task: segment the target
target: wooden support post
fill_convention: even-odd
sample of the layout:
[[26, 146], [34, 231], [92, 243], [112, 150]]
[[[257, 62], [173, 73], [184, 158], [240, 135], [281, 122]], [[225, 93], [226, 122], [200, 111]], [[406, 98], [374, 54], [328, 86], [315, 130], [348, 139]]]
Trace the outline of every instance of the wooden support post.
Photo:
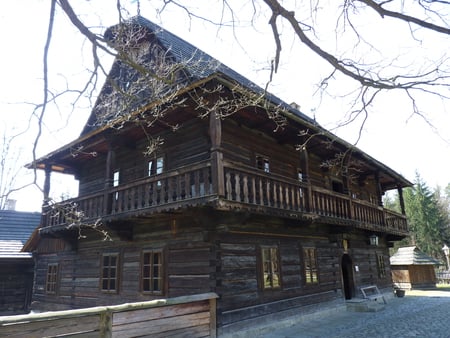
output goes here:
[[306, 211], [312, 211], [312, 183], [310, 178], [309, 167], [309, 158], [308, 153], [305, 146], [300, 151], [300, 164], [302, 172], [303, 177], [303, 181], [307, 183], [307, 190], [306, 194], [305, 207]]
[[379, 206], [383, 206], [382, 197], [382, 192], [380, 180], [379, 173], [380, 172], [376, 171], [374, 176], [375, 176], [376, 191], [378, 203]]
[[40, 224], [41, 228], [49, 225], [49, 218], [48, 214], [50, 210], [49, 201], [50, 184], [51, 176], [51, 165], [46, 163], [45, 168], [45, 177], [43, 191], [43, 201], [41, 217]]
[[43, 204], [44, 207], [49, 205], [49, 196], [50, 188], [51, 170], [51, 165], [47, 164], [45, 166], [45, 178], [43, 190], [44, 197]]
[[104, 215], [107, 215], [111, 213], [112, 205], [112, 196], [109, 191], [113, 184], [113, 176], [115, 161], [115, 154], [114, 150], [110, 144], [108, 148], [108, 152], [106, 158], [105, 174], [104, 195]]
[[225, 194], [224, 172], [223, 163], [223, 155], [220, 149], [221, 145], [222, 133], [222, 129], [220, 116], [218, 116], [214, 111], [210, 113], [209, 120], [209, 131], [211, 142], [211, 177], [213, 192], [220, 196], [224, 196]]
[[401, 211], [402, 215], [406, 215], [404, 199], [403, 194], [403, 190], [401, 186], [399, 185], [398, 184], [397, 188], [399, 199]]

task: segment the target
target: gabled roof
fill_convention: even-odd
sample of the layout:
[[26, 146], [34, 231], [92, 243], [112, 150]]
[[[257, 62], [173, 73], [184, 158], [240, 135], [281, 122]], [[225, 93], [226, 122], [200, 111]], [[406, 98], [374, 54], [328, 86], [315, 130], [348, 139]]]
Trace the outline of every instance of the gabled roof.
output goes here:
[[[283, 108], [290, 111], [303, 120], [315, 125], [317, 125], [316, 121], [301, 112], [274, 95], [265, 91], [264, 89], [211, 56], [188, 42], [141, 16], [136, 16], [121, 24], [108, 28], [104, 34], [106, 40], [113, 42], [115, 38], [115, 31], [119, 30], [121, 26], [126, 25], [147, 29], [150, 36], [154, 37], [157, 44], [162, 47], [167, 52], [167, 56], [171, 58], [174, 63], [186, 65], [183, 70], [186, 74], [185, 78], [190, 84], [213, 76], [219, 74], [242, 86], [244, 88], [262, 95], [276, 106]], [[83, 135], [91, 131], [95, 120], [95, 108], [94, 108], [88, 121], [81, 134]], [[114, 66], [117, 66], [117, 59]]]
[[442, 263], [437, 260], [429, 256], [422, 252], [415, 246], [405, 247], [399, 248], [397, 252], [390, 258], [390, 264], [393, 265], [439, 265]]
[[33, 232], [35, 228], [37, 228], [40, 222], [41, 214], [36, 212], [22, 212], [10, 210], [0, 210], [0, 259], [13, 258], [31, 258], [31, 253], [24, 253], [20, 252], [23, 246]]

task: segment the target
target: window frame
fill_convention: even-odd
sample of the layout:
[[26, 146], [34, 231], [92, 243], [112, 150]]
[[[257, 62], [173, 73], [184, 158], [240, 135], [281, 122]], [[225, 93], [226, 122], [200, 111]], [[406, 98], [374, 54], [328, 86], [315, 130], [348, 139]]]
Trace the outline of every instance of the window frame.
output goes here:
[[[260, 245], [260, 281], [261, 289], [264, 291], [278, 290], [282, 288], [282, 275], [281, 268], [280, 251], [278, 245]], [[274, 285], [274, 275], [277, 276], [277, 283], [278, 284]], [[269, 260], [265, 259], [265, 253], [268, 252]], [[271, 263], [266, 270], [266, 261]], [[274, 264], [271, 264], [275, 262], [275, 270], [274, 268]]]
[[161, 174], [166, 170], [166, 161], [164, 155], [159, 155], [161, 156], [157, 156], [152, 159], [148, 161], [147, 168], [147, 176], [153, 176]]
[[[101, 292], [106, 293], [112, 293], [116, 294], [119, 292], [120, 272], [120, 254], [117, 252], [112, 252], [110, 253], [105, 253], [101, 254], [101, 262], [99, 287]], [[115, 259], [115, 265], [111, 265], [111, 259], [113, 256]], [[105, 265], [105, 257], [109, 257], [108, 265]], [[111, 281], [114, 281], [114, 288], [111, 288]], [[111, 271], [115, 270], [114, 276], [111, 276]], [[104, 273], [107, 268], [108, 273], [106, 277]], [[104, 288], [104, 282], [108, 283], [107, 284], [107, 288]]]
[[116, 169], [113, 171], [112, 180], [112, 186], [114, 187], [118, 187], [120, 184], [120, 169]]
[[256, 154], [255, 159], [255, 164], [256, 168], [265, 172], [265, 173], [269, 173], [271, 172], [270, 167], [270, 158], [267, 156], [259, 154]]
[[48, 294], [57, 294], [59, 283], [58, 279], [59, 275], [59, 264], [57, 263], [49, 263], [47, 266], [46, 280], [45, 283], [45, 293]]
[[[317, 249], [314, 247], [303, 247], [302, 250], [303, 272], [304, 280], [304, 284], [309, 286], [310, 285], [320, 285], [318, 260]], [[313, 255], [309, 254], [313, 252]]]
[[[141, 254], [140, 271], [140, 289], [142, 294], [149, 295], [159, 295], [164, 294], [165, 286], [165, 265], [164, 252], [163, 248], [159, 248], [155, 249], [146, 249], [142, 250]], [[154, 273], [154, 254], [158, 254], [160, 258], [158, 263], [159, 267], [158, 269], [159, 277], [155, 278], [160, 281], [159, 284], [159, 289], [155, 291], [154, 284], [155, 280]], [[150, 254], [148, 262], [150, 263], [146, 264], [145, 255]], [[148, 280], [148, 291], [145, 286]], [[148, 274], [146, 271], [146, 267], [148, 267]]]
[[384, 255], [380, 253], [376, 253], [376, 260], [378, 276], [379, 279], [384, 279], [387, 277], [385, 260], [384, 259]]

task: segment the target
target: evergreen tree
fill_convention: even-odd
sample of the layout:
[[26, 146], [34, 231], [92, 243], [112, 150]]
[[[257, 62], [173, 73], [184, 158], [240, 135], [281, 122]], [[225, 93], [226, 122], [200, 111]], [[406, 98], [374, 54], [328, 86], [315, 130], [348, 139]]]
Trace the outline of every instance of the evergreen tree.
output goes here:
[[414, 187], [405, 190], [405, 204], [408, 221], [411, 234], [410, 243], [417, 246], [421, 250], [430, 255], [439, 259], [442, 259], [442, 249], [443, 243], [449, 239], [448, 234], [448, 228], [438, 200], [435, 195], [428, 187], [417, 172]]

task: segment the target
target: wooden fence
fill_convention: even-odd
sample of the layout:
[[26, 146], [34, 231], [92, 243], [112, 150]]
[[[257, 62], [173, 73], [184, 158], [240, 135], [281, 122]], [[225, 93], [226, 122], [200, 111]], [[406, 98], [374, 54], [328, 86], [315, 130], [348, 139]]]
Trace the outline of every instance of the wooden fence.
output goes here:
[[0, 317], [0, 337], [25, 337], [29, 338], [42, 337], [58, 337], [62, 336], [79, 337], [118, 337], [122, 338], [131, 337], [216, 337], [216, 301], [217, 295], [213, 292], [204, 294], [192, 295], [173, 298], [110, 306], [52, 312], [38, 313], [23, 315]]

